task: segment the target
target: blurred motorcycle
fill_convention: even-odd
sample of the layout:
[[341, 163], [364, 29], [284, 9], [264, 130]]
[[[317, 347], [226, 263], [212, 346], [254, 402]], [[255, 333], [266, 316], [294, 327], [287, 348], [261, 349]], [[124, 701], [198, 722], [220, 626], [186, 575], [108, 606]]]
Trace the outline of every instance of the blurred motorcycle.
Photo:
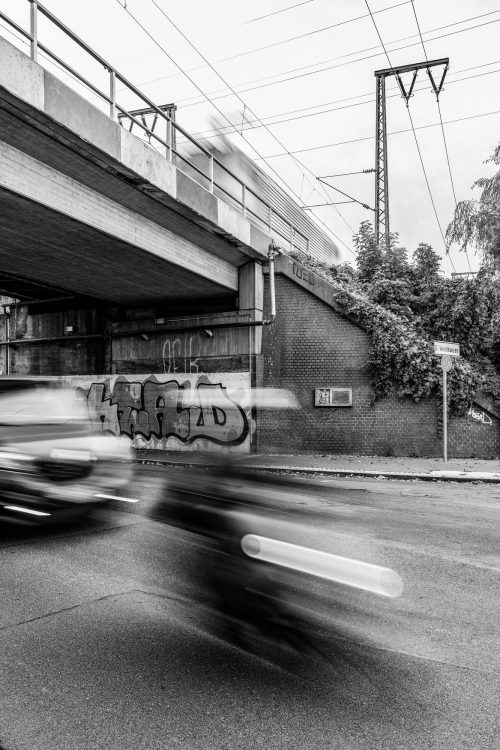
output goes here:
[[195, 534], [204, 542], [191, 547], [190, 559], [195, 595], [198, 599], [206, 599], [217, 616], [217, 633], [226, 640], [245, 649], [264, 643], [291, 649], [302, 654], [321, 654], [321, 648], [314, 634], [317, 629], [316, 612], [308, 581], [308, 576], [330, 580], [338, 587], [349, 586], [387, 597], [399, 596], [402, 590], [402, 580], [393, 570], [296, 544], [296, 540], [306, 528], [303, 515], [298, 510], [277, 512], [274, 501], [278, 492], [283, 497], [302, 488], [299, 482], [289, 477], [260, 477], [226, 457], [214, 462], [207, 468], [181, 475], [179, 480], [170, 484], [164, 521]]

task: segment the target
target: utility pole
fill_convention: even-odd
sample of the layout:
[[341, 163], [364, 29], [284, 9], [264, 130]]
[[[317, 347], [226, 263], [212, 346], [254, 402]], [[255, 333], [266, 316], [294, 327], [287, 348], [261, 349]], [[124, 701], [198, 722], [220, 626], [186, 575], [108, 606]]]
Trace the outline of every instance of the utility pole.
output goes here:
[[[387, 248], [389, 244], [390, 229], [389, 222], [388, 152], [387, 147], [386, 104], [386, 89], [385, 82], [388, 77], [395, 76], [402, 95], [408, 108], [409, 100], [412, 95], [417, 76], [419, 70], [425, 69], [437, 98], [442, 90], [449, 63], [449, 57], [407, 65], [403, 65], [375, 71], [376, 83], [376, 120], [375, 143], [375, 237], [379, 245], [384, 241]], [[438, 84], [434, 79], [431, 68], [444, 65], [444, 69]], [[409, 87], [406, 88], [401, 77], [405, 73], [413, 73]]]

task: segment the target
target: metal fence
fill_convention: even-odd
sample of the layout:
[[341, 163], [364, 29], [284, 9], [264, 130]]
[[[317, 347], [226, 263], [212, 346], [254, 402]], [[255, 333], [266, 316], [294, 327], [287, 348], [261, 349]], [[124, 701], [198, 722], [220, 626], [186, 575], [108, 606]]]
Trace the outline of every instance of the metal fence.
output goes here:
[[[96, 95], [101, 100], [109, 105], [109, 117], [123, 124], [124, 119], [136, 126], [144, 133], [149, 142], [153, 141], [164, 149], [165, 159], [187, 172], [202, 185], [239, 210], [243, 216], [256, 225], [264, 229], [279, 242], [290, 248], [308, 252], [309, 239], [273, 206], [266, 201], [237, 175], [229, 169], [170, 116], [168, 108], [158, 106], [89, 46], [37, 0], [27, 0], [30, 4], [30, 32], [24, 29], [0, 10], [0, 18], [30, 42], [31, 60], [38, 62], [38, 56], [41, 52]], [[99, 64], [109, 75], [109, 90], [105, 93], [54, 52], [39, 38], [38, 27], [39, 13], [46, 18]], [[117, 82], [123, 85], [127, 91], [135, 95], [143, 106], [141, 110], [124, 108], [117, 100]], [[201, 167], [199, 159], [190, 159], [189, 155], [182, 154], [177, 146], [177, 137], [179, 133], [194, 147], [197, 153], [206, 157], [206, 168]], [[144, 111], [144, 105], [154, 116], [154, 125], [149, 126], [145, 118], [138, 113]], [[163, 121], [165, 126], [165, 137], [161, 136], [155, 126], [158, 120]]]

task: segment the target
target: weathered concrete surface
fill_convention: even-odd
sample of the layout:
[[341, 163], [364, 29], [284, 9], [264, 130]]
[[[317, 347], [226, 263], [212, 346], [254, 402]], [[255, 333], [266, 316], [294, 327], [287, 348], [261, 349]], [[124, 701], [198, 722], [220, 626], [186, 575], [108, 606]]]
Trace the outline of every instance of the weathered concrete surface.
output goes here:
[[[36, 277], [50, 285], [99, 297], [110, 302], [133, 304], [148, 300], [214, 297], [238, 293], [237, 268], [251, 259], [263, 262], [271, 238], [250, 225], [244, 217], [163, 158], [157, 151], [131, 134], [49, 72], [33, 62], [10, 43], [0, 38], [0, 136], [2, 167], [0, 186], [0, 210], [5, 218], [3, 271], [31, 278]], [[51, 265], [35, 254], [36, 245], [50, 247]], [[93, 288], [97, 268], [105, 265], [107, 273]], [[71, 260], [63, 248], [76, 249]], [[83, 238], [82, 244], [75, 237], [75, 227]], [[29, 225], [36, 227], [35, 239], [29, 231]], [[28, 220], [24, 224], [16, 220], [20, 215]], [[144, 276], [152, 278], [152, 285], [145, 282]]]

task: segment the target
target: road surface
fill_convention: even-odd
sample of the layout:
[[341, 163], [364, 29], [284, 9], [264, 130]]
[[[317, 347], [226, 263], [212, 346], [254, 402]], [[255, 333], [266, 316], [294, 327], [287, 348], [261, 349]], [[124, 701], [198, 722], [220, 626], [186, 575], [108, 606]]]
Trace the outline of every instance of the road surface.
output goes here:
[[331, 604], [332, 584], [314, 580], [310, 586], [320, 598], [324, 592], [323, 639], [330, 661], [299, 663], [287, 656], [269, 660], [259, 653], [249, 654], [219, 640], [201, 627], [197, 610], [186, 599], [185, 573], [191, 554], [184, 535], [152, 517], [156, 500], [165, 490], [166, 469], [142, 466], [127, 494], [141, 502], [116, 504], [67, 529], [37, 530], [4, 527], [0, 534], [0, 671], [0, 747], [4, 750], [116, 750], [195, 749], [386, 750], [423, 748], [487, 750], [500, 747], [500, 602], [500, 489], [493, 485], [318, 479], [300, 494], [276, 499], [305, 510], [304, 544], [319, 540], [325, 549], [394, 568], [402, 575], [406, 586], [401, 599], [388, 600], [360, 592], [349, 593], [336, 610]]

